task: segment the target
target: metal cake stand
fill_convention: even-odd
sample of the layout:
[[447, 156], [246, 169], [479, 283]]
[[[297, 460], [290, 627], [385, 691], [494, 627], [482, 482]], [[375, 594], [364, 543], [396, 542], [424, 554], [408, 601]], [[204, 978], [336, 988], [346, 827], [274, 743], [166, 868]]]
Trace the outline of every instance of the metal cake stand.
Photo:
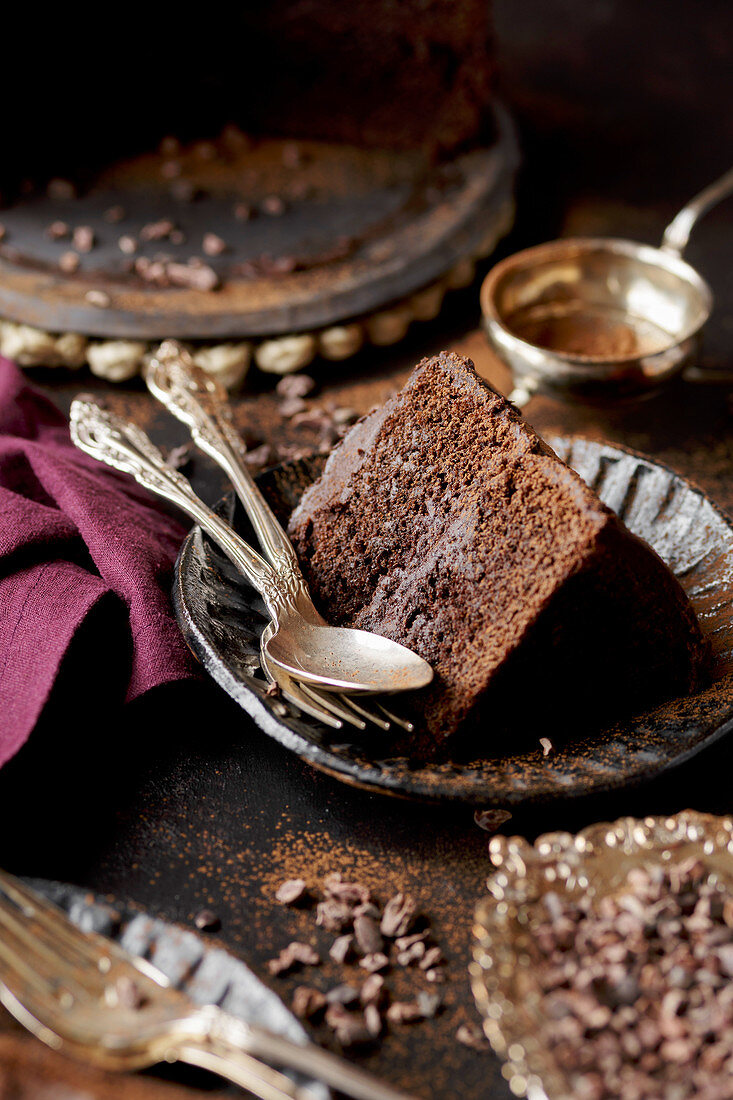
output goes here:
[[[156, 341], [166, 336], [215, 343], [234, 340], [265, 341], [304, 333], [314, 337], [313, 353], [344, 359], [365, 340], [377, 344], [396, 343], [412, 321], [436, 316], [446, 290], [472, 282], [475, 260], [489, 254], [513, 222], [513, 180], [519, 159], [515, 129], [505, 108], [496, 107], [496, 142], [435, 166], [421, 153], [392, 153], [321, 144], [265, 140], [239, 148], [186, 147], [172, 160], [164, 151], [115, 164], [100, 174], [79, 194], [48, 193], [23, 196], [0, 213], [5, 233], [0, 243], [0, 316], [6, 323], [33, 327], [46, 332], [112, 340]], [[218, 278], [217, 289], [154, 284], [139, 274], [139, 259], [204, 263]], [[78, 269], [65, 273], [59, 265], [63, 255], [74, 248], [72, 239], [48, 235], [54, 222], [91, 228], [94, 244], [90, 251], [78, 253]], [[345, 342], [318, 347], [321, 332], [356, 322], [362, 331]], [[143, 227], [157, 220], [172, 220], [176, 232], [163, 239], [140, 241]], [[227, 245], [218, 256], [204, 254], [203, 236], [214, 233]], [[121, 236], [133, 237], [138, 245], [134, 256], [119, 249]]]

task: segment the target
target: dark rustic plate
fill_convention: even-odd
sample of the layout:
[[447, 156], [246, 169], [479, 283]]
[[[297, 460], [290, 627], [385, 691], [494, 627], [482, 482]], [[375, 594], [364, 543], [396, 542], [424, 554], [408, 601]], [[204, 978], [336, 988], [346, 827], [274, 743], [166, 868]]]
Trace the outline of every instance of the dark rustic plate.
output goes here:
[[[678, 699], [570, 741], [545, 758], [540, 748], [475, 761], [413, 765], [404, 758], [389, 758], [389, 735], [372, 732], [354, 738], [344, 730], [332, 731], [277, 699], [266, 697], [266, 684], [259, 668], [259, 637], [268, 620], [262, 600], [196, 527], [186, 539], [178, 559], [174, 597], [178, 619], [189, 646], [215, 680], [237, 701], [263, 730], [310, 763], [344, 781], [376, 791], [429, 800], [458, 800], [476, 804], [510, 805], [590, 794], [651, 778], [689, 758], [733, 728], [733, 527], [702, 492], [668, 469], [637, 454], [583, 439], [550, 439], [550, 443], [632, 530], [650, 543], [678, 577], [689, 596], [714, 650], [714, 671], [710, 686], [694, 695]], [[323, 459], [287, 464], [264, 475], [259, 481], [281, 518], [286, 518], [305, 487], [319, 472]], [[239, 529], [254, 541], [246, 520], [230, 499], [225, 504]]]

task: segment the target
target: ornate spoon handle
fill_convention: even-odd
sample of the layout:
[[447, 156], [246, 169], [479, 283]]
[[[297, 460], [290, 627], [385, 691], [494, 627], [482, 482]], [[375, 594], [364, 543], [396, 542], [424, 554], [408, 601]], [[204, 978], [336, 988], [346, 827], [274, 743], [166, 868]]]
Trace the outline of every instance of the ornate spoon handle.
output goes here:
[[274, 621], [278, 622], [284, 605], [290, 602], [289, 594], [284, 591], [284, 578], [240, 537], [197, 496], [187, 479], [167, 465], [162, 454], [141, 429], [88, 400], [77, 399], [72, 403], [70, 417], [70, 434], [75, 445], [96, 459], [118, 470], [132, 475], [140, 484], [178, 507], [204, 529], [261, 594]]
[[222, 468], [232, 483], [246, 511], [265, 554], [277, 569], [287, 565], [298, 576], [302, 590], [300, 606], [302, 610], [304, 599], [311, 603], [294, 548], [254, 481], [243, 461], [242, 442], [233, 424], [227, 394], [221, 384], [195, 365], [189, 352], [174, 340], [164, 341], [145, 368], [145, 380], [151, 392], [170, 412], [187, 425], [196, 444]]

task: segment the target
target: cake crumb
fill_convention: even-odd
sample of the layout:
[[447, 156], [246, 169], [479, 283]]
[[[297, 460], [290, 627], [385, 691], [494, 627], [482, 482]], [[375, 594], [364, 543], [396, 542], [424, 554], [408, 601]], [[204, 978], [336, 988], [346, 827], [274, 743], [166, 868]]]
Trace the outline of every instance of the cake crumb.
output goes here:
[[474, 813], [474, 822], [483, 830], [489, 832], [494, 832], [511, 819], [512, 815], [509, 811], [499, 808], [494, 809], [476, 810]]
[[484, 1051], [487, 1049], [487, 1041], [481, 1028], [475, 1024], [464, 1024], [459, 1026], [456, 1032], [456, 1040], [463, 1045], [475, 1050]]

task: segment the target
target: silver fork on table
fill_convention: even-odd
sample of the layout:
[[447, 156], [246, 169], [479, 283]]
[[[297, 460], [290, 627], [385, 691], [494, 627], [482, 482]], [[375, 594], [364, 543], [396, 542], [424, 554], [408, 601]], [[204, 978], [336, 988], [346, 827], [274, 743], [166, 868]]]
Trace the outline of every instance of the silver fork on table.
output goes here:
[[0, 1001], [16, 1019], [50, 1047], [112, 1071], [142, 1069], [161, 1062], [183, 1062], [208, 1069], [246, 1089], [262, 1100], [309, 1100], [313, 1095], [267, 1063], [287, 1068], [321, 1081], [357, 1100], [408, 1100], [407, 1096], [314, 1045], [300, 1045], [228, 1014], [213, 1005], [199, 1007], [174, 987], [146, 960], [132, 957], [118, 945], [97, 934], [82, 932], [57, 908], [9, 874], [0, 871]]
[[[297, 561], [292, 546], [256, 485], [244, 462], [242, 441], [233, 423], [227, 392], [220, 383], [195, 365], [189, 352], [176, 341], [168, 340], [162, 343], [145, 367], [144, 377], [149, 390], [173, 415], [186, 424], [196, 445], [217, 463], [230, 480], [248, 516], [266, 557], [275, 567], [284, 558]], [[387, 732], [393, 723], [412, 733], [413, 724], [400, 716], [377, 699], [371, 706], [365, 706], [363, 695], [357, 703], [353, 697], [340, 693], [326, 692], [299, 681], [267, 659], [266, 645], [273, 632], [269, 626], [262, 636], [261, 665], [269, 682], [277, 684], [283, 696], [305, 712], [334, 728], [341, 728], [344, 722], [364, 731], [368, 722]]]

